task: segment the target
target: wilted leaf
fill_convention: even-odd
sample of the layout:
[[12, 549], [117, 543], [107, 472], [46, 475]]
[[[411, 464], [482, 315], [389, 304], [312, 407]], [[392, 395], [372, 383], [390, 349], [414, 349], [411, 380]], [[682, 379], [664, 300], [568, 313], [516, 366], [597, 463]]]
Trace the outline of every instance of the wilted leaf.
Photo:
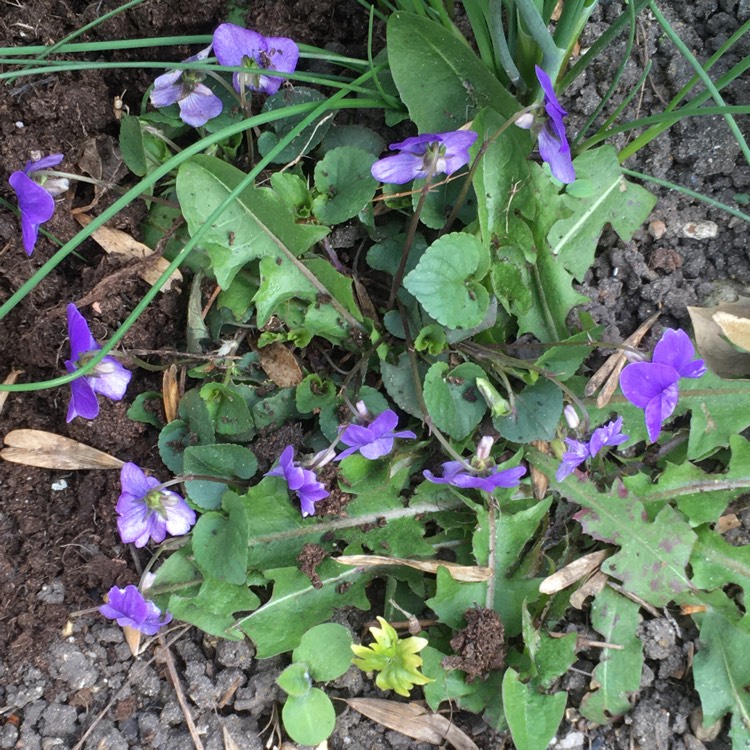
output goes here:
[[[746, 299], [735, 303], [726, 303], [713, 307], [702, 308], [689, 306], [687, 309], [693, 325], [698, 350], [710, 369], [719, 376], [726, 378], [750, 377], [750, 310], [750, 300]], [[739, 346], [743, 351], [737, 351]]]
[[605, 550], [601, 550], [587, 554], [575, 560], [543, 580], [539, 587], [540, 593], [552, 595], [566, 588], [597, 569], [610, 552]]
[[[126, 232], [103, 225], [93, 232], [91, 236], [103, 250], [109, 254], [121, 255], [127, 258], [142, 261], [138, 275], [152, 287], [169, 266], [169, 262], [164, 257], [158, 257], [148, 260], [155, 252], [150, 247], [136, 240]], [[169, 291], [175, 282], [179, 283], [182, 279], [182, 274], [176, 268], [159, 291], [164, 292]], [[89, 215], [81, 213], [75, 217], [82, 226], [86, 226], [93, 220]]]
[[291, 351], [281, 343], [274, 342], [258, 350], [259, 361], [262, 368], [274, 384], [282, 388], [297, 386], [304, 378], [299, 364]]
[[177, 418], [180, 393], [177, 381], [177, 370], [176, 365], [172, 364], [164, 371], [162, 383], [162, 394], [165, 416], [167, 424], [173, 421]]
[[123, 462], [108, 454], [68, 438], [44, 431], [25, 429], [10, 431], [4, 438], [6, 447], [0, 452], [0, 456], [6, 461], [44, 468], [66, 470], [99, 469], [121, 469]]
[[396, 557], [390, 557], [375, 555], [343, 555], [332, 559], [337, 562], [345, 565], [365, 567], [403, 565], [425, 572], [436, 574], [439, 567], [446, 568], [455, 581], [475, 582], [488, 580], [491, 574], [491, 569], [486, 567], [461, 565], [440, 560], [436, 561], [427, 561], [413, 560]]
[[369, 718], [389, 728], [399, 732], [418, 741], [441, 746], [444, 742], [448, 742], [457, 750], [478, 750], [477, 746], [450, 718], [435, 714], [414, 703], [407, 703], [371, 698], [353, 698], [345, 701], [348, 705]]

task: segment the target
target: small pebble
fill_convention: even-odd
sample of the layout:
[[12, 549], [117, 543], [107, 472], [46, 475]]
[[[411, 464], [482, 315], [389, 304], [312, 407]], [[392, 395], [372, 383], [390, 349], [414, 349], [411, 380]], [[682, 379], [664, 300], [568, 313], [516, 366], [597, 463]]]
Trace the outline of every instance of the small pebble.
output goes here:
[[52, 491], [59, 492], [68, 488], [68, 484], [66, 480], [63, 479], [52, 483], [51, 488]]
[[685, 224], [682, 228], [683, 237], [699, 240], [714, 238], [718, 235], [718, 225], [712, 221], [693, 221]]
[[652, 237], [657, 240], [661, 239], [666, 233], [667, 229], [665, 222], [656, 219], [649, 222], [648, 230]]

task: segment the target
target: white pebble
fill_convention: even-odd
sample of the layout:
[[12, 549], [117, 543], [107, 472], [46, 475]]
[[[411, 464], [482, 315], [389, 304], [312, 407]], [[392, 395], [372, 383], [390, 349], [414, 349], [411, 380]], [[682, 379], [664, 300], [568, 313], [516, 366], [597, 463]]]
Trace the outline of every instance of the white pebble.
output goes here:
[[52, 491], [59, 492], [67, 489], [68, 485], [66, 480], [62, 479], [53, 483], [51, 486]]
[[687, 238], [699, 240], [714, 238], [718, 235], [718, 225], [712, 221], [692, 221], [685, 224], [682, 228], [683, 235]]

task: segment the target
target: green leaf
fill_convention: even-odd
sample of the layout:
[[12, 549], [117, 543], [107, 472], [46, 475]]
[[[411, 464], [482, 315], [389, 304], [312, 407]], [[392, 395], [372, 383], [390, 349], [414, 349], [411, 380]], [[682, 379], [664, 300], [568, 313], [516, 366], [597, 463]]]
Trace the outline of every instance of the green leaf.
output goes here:
[[240, 622], [239, 626], [256, 644], [258, 658], [266, 658], [296, 648], [305, 632], [311, 627], [329, 618], [335, 607], [352, 606], [365, 610], [371, 608], [365, 593], [365, 584], [370, 578], [358, 568], [344, 568], [332, 561], [325, 561], [317, 569], [323, 587], [315, 588], [307, 577], [295, 567], [265, 570], [266, 577], [275, 581], [272, 597], [266, 604]]
[[282, 710], [282, 718], [285, 730], [294, 741], [306, 746], [319, 745], [332, 733], [335, 726], [336, 716], [334, 708], [330, 700], [320, 688], [312, 688], [305, 696], [289, 696]]
[[[328, 229], [317, 225], [296, 223], [292, 214], [278, 195], [269, 188], [257, 188], [249, 185], [237, 199], [230, 204], [217, 222], [203, 236], [202, 245], [208, 252], [217, 281], [223, 289], [228, 287], [240, 269], [252, 260], [265, 257], [285, 257], [279, 249], [282, 245], [297, 257], [328, 233]], [[191, 235], [204, 225], [210, 215], [227, 196], [246, 177], [244, 173], [222, 160], [208, 156], [197, 156], [180, 165], [177, 178], [177, 195]]]
[[138, 117], [123, 114], [120, 121], [119, 145], [123, 160], [128, 168], [138, 177], [142, 177], [147, 174], [147, 160], [144, 148], [141, 124]]
[[145, 407], [145, 404], [150, 401], [155, 401], [161, 405], [162, 393], [155, 391], [147, 391], [137, 395], [131, 406], [127, 409], [127, 416], [132, 420], [152, 425], [157, 428], [161, 428], [163, 423], [157, 414]]
[[217, 512], [209, 512], [202, 515], [193, 529], [192, 545], [197, 565], [206, 575], [231, 584], [244, 584], [247, 576], [248, 538], [248, 518], [242, 498], [228, 491], [223, 498], [223, 505], [228, 515]]
[[370, 169], [376, 157], [360, 148], [352, 146], [344, 146], [328, 152], [325, 157], [316, 164], [314, 174], [315, 186], [319, 194], [313, 201], [313, 210], [316, 217], [323, 223], [331, 225], [342, 223], [355, 216], [373, 199], [378, 183], [371, 175]]
[[217, 434], [224, 435], [235, 435], [253, 430], [254, 424], [249, 408], [243, 397], [231, 386], [215, 383], [207, 383], [200, 388], [200, 397], [205, 403], [215, 428]]
[[307, 631], [302, 637], [299, 645], [294, 651], [292, 656], [293, 662], [304, 662], [309, 668], [312, 678], [318, 682], [327, 682], [338, 678], [347, 671], [352, 662], [352, 653], [351, 649], [352, 639], [350, 632], [342, 625], [335, 623], [325, 623], [316, 626]]
[[[507, 637], [513, 637], [521, 632], [523, 600], [530, 602], [538, 600], [540, 578], [536, 578], [541, 553], [536, 544], [526, 551], [540, 525], [547, 516], [551, 502], [549, 498], [513, 514], [501, 511], [496, 512], [495, 527], [495, 561], [494, 572], [495, 592], [493, 607], [502, 619]], [[489, 565], [489, 520], [487, 511], [482, 509], [478, 511], [478, 526], [473, 539], [474, 555], [479, 565]]]
[[489, 302], [489, 295], [479, 281], [486, 275], [489, 265], [489, 256], [478, 240], [471, 234], [455, 232], [440, 237], [425, 251], [415, 269], [404, 278], [404, 287], [415, 296], [426, 311], [441, 324], [454, 329], [472, 328], [483, 321]]
[[669, 506], [665, 506], [651, 523], [642, 504], [630, 491], [625, 498], [618, 491], [598, 492], [592, 481], [581, 481], [573, 477], [558, 483], [555, 478], [556, 462], [537, 451], [529, 451], [530, 460], [548, 476], [551, 488], [561, 493], [568, 500], [583, 507], [575, 516], [586, 533], [598, 540], [616, 544], [621, 548], [619, 552], [605, 561], [601, 569], [623, 582], [624, 588], [639, 596], [655, 606], [664, 606], [681, 593], [695, 590], [685, 570], [697, 537], [682, 516]]
[[199, 594], [193, 597], [185, 596], [182, 591], [171, 595], [168, 607], [169, 611], [176, 619], [192, 624], [208, 634], [232, 640], [241, 640], [241, 634], [229, 628], [235, 623], [234, 612], [254, 611], [260, 604], [260, 600], [245, 584], [238, 585], [212, 579], [207, 579], [201, 586]]
[[169, 592], [176, 589], [185, 598], [197, 596], [203, 581], [203, 577], [194, 562], [191, 543], [189, 542], [165, 559], [163, 563], [157, 568], [152, 587], [153, 597], [161, 609], [169, 609], [168, 602], [170, 597]]
[[370, 128], [357, 124], [349, 124], [345, 125], [334, 125], [328, 132], [324, 138], [319, 151], [325, 154], [334, 149], [345, 146], [351, 146], [361, 148], [377, 157], [385, 150], [385, 140], [376, 132]]
[[456, 130], [475, 116], [478, 110], [486, 106], [493, 107], [507, 117], [519, 109], [518, 103], [484, 65], [467, 44], [439, 24], [411, 13], [397, 12], [390, 15], [387, 28], [387, 45], [389, 66], [401, 99], [409, 111], [410, 119], [417, 125], [418, 131], [436, 133]]
[[[273, 163], [286, 164], [312, 151], [321, 141], [330, 127], [332, 120], [330, 113], [323, 113], [306, 127], [272, 159]], [[327, 97], [319, 91], [302, 86], [290, 88], [284, 87], [277, 93], [267, 98], [263, 105], [262, 112], [278, 111], [296, 104], [322, 101]], [[276, 146], [280, 139], [286, 135], [306, 117], [306, 112], [295, 116], [281, 118], [271, 123], [271, 129], [262, 133], [258, 140], [258, 149], [261, 156], [265, 156]]]
[[312, 215], [312, 194], [306, 181], [297, 174], [285, 172], [276, 172], [271, 175], [270, 181], [273, 189], [282, 199], [284, 203], [292, 212], [296, 218], [308, 220]]
[[609, 224], [624, 242], [629, 242], [634, 233], [648, 217], [656, 202], [655, 196], [641, 186], [625, 180], [614, 147], [607, 145], [584, 152], [575, 161], [576, 177], [589, 180], [593, 185], [593, 193], [590, 198], [563, 197], [563, 204], [573, 212], [569, 217], [556, 222], [549, 232], [548, 237], [552, 255], [559, 258], [565, 268], [580, 282], [593, 262], [598, 240], [605, 225]]
[[[185, 474], [200, 474], [231, 479], [235, 477], [242, 479], [250, 479], [257, 472], [257, 460], [250, 449], [240, 445], [227, 444], [188, 447], [184, 453], [183, 470]], [[221, 496], [228, 487], [229, 482], [202, 480], [189, 480], [184, 483], [189, 498], [203, 509], [213, 510], [221, 506]]]
[[424, 399], [431, 417], [438, 428], [457, 440], [467, 437], [480, 422], [486, 411], [486, 404], [476, 388], [476, 377], [486, 378], [486, 373], [477, 365], [470, 363], [464, 363], [450, 371], [448, 363], [436, 362], [429, 368], [424, 383]]
[[563, 408], [563, 401], [561, 389], [549, 380], [541, 380], [533, 385], [527, 387], [515, 397], [514, 411], [511, 415], [503, 417], [497, 416], [493, 418], [493, 424], [501, 436], [513, 442], [524, 443], [541, 440], [547, 441], [554, 438]]
[[[402, 352], [395, 365], [385, 361], [381, 361], [380, 368], [384, 386], [388, 394], [399, 407], [412, 416], [422, 418], [422, 414], [417, 395], [417, 390], [409, 357], [406, 352]], [[427, 372], [425, 363], [417, 362], [417, 375], [423, 380]]]
[[729, 437], [732, 454], [726, 473], [707, 473], [691, 463], [675, 464], [668, 463], [663, 473], [654, 484], [645, 473], [623, 478], [624, 485], [639, 497], [651, 514], [673, 500], [681, 512], [687, 516], [692, 526], [716, 522], [730, 503], [750, 490], [750, 443], [738, 435]]
[[174, 420], [163, 427], [159, 435], [158, 442], [159, 453], [163, 462], [173, 474], [178, 475], [183, 473], [183, 455], [185, 448], [191, 444], [191, 436], [186, 424], [181, 420]]
[[564, 714], [568, 693], [560, 692], [550, 695], [537, 692], [532, 684], [524, 684], [515, 670], [510, 667], [504, 674], [502, 689], [503, 706], [515, 747], [519, 750], [545, 750], [556, 733]]
[[297, 409], [302, 413], [310, 413], [328, 404], [333, 403], [336, 399], [336, 385], [329, 379], [324, 380], [318, 375], [313, 373], [308, 375], [296, 386], [295, 397]]
[[465, 627], [464, 613], [467, 609], [476, 606], [478, 602], [485, 602], [487, 585], [483, 582], [471, 583], [455, 581], [445, 567], [439, 567], [436, 576], [435, 596], [425, 601], [426, 605], [436, 612], [441, 623], [457, 631]]
[[312, 683], [308, 665], [304, 663], [293, 663], [283, 670], [275, 682], [290, 696], [296, 696], [300, 697], [308, 694], [312, 687]]
[[592, 608], [592, 625], [601, 635], [605, 642], [620, 645], [622, 649], [603, 649], [593, 675], [593, 680], [598, 687], [584, 697], [580, 709], [582, 714], [591, 721], [601, 724], [609, 724], [612, 719], [625, 713], [632, 707], [632, 699], [639, 690], [643, 663], [642, 645], [637, 633], [640, 620], [638, 605], [606, 586], [595, 598]]
[[705, 526], [696, 530], [698, 538], [690, 560], [693, 572], [692, 581], [697, 587], [709, 591], [722, 587], [729, 583], [742, 586], [747, 596], [750, 592], [750, 545], [734, 546], [725, 541], [716, 531]]
[[733, 748], [744, 747], [750, 725], [750, 633], [733, 625], [719, 613], [709, 611], [702, 619], [700, 633], [700, 648], [693, 661], [694, 683], [701, 699], [704, 726], [708, 726], [717, 721], [727, 712], [732, 711], [732, 728]]
[[532, 675], [537, 678], [543, 688], [548, 689], [558, 677], [566, 673], [576, 660], [577, 633], [570, 633], [561, 638], [554, 638], [535, 628], [533, 620], [525, 604], [522, 608], [522, 629], [524, 642], [532, 661], [533, 669]]

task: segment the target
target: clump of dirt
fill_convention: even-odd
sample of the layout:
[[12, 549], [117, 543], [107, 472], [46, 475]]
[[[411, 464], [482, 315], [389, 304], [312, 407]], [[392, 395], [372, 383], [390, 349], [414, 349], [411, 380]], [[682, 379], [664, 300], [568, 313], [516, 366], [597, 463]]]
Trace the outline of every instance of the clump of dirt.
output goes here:
[[502, 669], [505, 663], [506, 646], [502, 621], [495, 611], [485, 608], [475, 607], [467, 610], [464, 614], [467, 626], [456, 634], [450, 641], [450, 646], [457, 655], [443, 658], [442, 666], [446, 669], [458, 669], [466, 673], [467, 683], [486, 676], [492, 671]]

